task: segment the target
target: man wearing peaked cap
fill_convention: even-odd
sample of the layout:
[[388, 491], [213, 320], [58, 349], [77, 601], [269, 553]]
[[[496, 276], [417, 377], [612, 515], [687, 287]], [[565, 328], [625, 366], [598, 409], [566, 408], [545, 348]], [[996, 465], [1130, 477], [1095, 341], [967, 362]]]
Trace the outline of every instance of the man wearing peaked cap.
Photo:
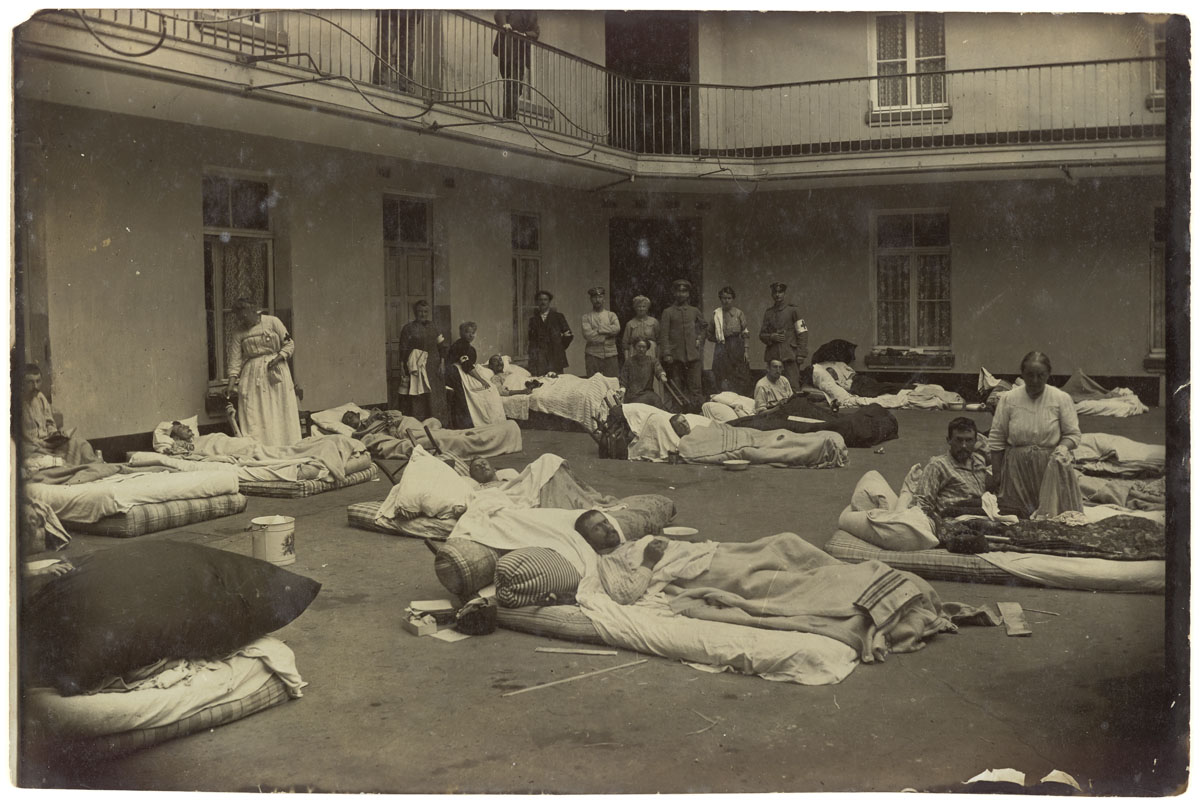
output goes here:
[[797, 307], [787, 302], [786, 297], [787, 285], [781, 282], [772, 282], [770, 287], [774, 304], [765, 311], [759, 337], [765, 346], [764, 361], [769, 365], [772, 360], [776, 359], [783, 363], [783, 373], [793, 388], [800, 388], [799, 365], [808, 358], [808, 330]]
[[582, 315], [582, 325], [585, 342], [585, 378], [600, 373], [607, 377], [617, 377], [618, 373], [617, 340], [620, 334], [620, 322], [612, 311], [605, 308], [605, 289], [598, 286], [588, 290], [593, 310]]
[[676, 402], [670, 410], [683, 412], [700, 405], [702, 401], [702, 361], [707, 324], [698, 308], [690, 305], [691, 283], [682, 279], [672, 282], [676, 302], [662, 312], [659, 330], [659, 349], [660, 359], [670, 380], [675, 384], [685, 399], [685, 408], [679, 408]]

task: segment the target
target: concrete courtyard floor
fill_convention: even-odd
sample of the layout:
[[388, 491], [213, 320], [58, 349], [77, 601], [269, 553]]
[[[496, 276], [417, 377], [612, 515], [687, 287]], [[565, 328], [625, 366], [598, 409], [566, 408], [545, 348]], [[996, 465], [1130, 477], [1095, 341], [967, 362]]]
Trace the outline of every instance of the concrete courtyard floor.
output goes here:
[[[249, 519], [275, 513], [296, 517], [297, 562], [289, 569], [322, 582], [322, 593], [303, 615], [276, 635], [292, 647], [307, 686], [304, 697], [237, 722], [102, 764], [24, 765], [19, 781], [26, 787], [162, 790], [435, 793], [642, 793], [950, 790], [986, 768], [1011, 767], [1025, 772], [1030, 784], [1055, 768], [1073, 775], [1089, 793], [1142, 795], [1170, 792], [1176, 779], [1163, 771], [1175, 748], [1165, 732], [1164, 597], [933, 581], [942, 598], [978, 605], [1013, 600], [1027, 607], [1032, 637], [1008, 637], [1001, 628], [970, 628], [934, 638], [924, 650], [861, 666], [837, 686], [807, 687], [729, 673], [709, 674], [657, 656], [636, 667], [507, 698], [501, 693], [630, 661], [639, 655], [623, 651], [615, 658], [534, 653], [535, 646], [572, 644], [504, 630], [453, 644], [410, 635], [399, 627], [404, 607], [412, 600], [447, 597], [432, 571], [432, 557], [422, 541], [348, 528], [346, 505], [385, 497], [390, 485], [386, 479], [297, 501], [252, 497], [246, 513], [149, 536], [194, 542], [250, 554]], [[909, 467], [942, 449], [950, 412], [899, 411], [901, 439], [884, 444], [884, 454], [856, 448], [846, 469], [796, 470], [756, 467], [738, 474], [701, 466], [599, 461], [593, 442], [582, 433], [525, 431], [523, 453], [493, 459], [497, 467], [520, 467], [544, 451], [567, 457], [578, 477], [611, 494], [662, 493], [676, 500], [678, 520], [719, 541], [744, 541], [787, 530], [823, 546], [861, 473], [876, 468], [896, 487]], [[1119, 433], [1146, 442], [1164, 442], [1164, 414], [1158, 409], [1134, 419], [1083, 418], [1083, 430]], [[79, 535], [66, 555], [125, 545], [125, 541]]]

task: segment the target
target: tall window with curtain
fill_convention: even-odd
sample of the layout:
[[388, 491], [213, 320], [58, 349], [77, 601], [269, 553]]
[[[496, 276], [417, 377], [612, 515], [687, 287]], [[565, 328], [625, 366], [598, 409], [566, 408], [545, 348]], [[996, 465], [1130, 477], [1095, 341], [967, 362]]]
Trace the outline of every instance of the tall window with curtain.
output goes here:
[[908, 108], [916, 106], [938, 106], [946, 103], [945, 75], [922, 76], [918, 74], [940, 72], [947, 68], [944, 17], [939, 13], [895, 13], [877, 15], [875, 19], [873, 52], [876, 76], [901, 76], [918, 72], [915, 77], [880, 78], [876, 83], [875, 100], [877, 108]]
[[514, 288], [514, 330], [512, 359], [525, 359], [528, 355], [528, 322], [536, 308], [536, 294], [540, 287], [540, 220], [536, 214], [522, 213], [512, 213], [511, 218], [511, 239]]
[[224, 381], [226, 358], [236, 322], [231, 312], [234, 302], [243, 297], [256, 302], [264, 309], [273, 313], [273, 241], [270, 211], [276, 198], [266, 180], [212, 174], [203, 177], [204, 266], [208, 365], [208, 376], [211, 383]]
[[878, 212], [874, 219], [874, 280], [876, 323], [876, 345], [880, 347], [947, 349], [951, 348], [951, 265], [949, 212], [940, 210]]

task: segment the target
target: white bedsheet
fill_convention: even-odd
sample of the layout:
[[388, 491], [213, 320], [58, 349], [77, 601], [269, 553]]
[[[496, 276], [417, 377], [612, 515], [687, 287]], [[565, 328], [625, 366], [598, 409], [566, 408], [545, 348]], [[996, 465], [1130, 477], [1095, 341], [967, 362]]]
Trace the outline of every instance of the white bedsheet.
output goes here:
[[[624, 416], [635, 438], [629, 446], [628, 459], [632, 461], [650, 461], [659, 462], [666, 461], [670, 452], [678, 451], [680, 439], [670, 424], [671, 413], [646, 404], [630, 403], [621, 405]], [[692, 429], [712, 425], [713, 419], [701, 415], [687, 414], [685, 417]]]
[[215, 471], [229, 473], [244, 481], [295, 481], [310, 478], [327, 478], [330, 471], [317, 461], [304, 459], [249, 462], [227, 461], [217, 461], [213, 459], [190, 459], [152, 452], [134, 452], [129, 454], [128, 464], [133, 467], [164, 466], [183, 472], [196, 472]]
[[661, 593], [629, 606], [618, 605], [602, 592], [598, 595], [581, 585], [578, 597], [583, 610], [608, 645], [683, 661], [702, 669], [718, 669], [760, 676], [764, 679], [810, 685], [837, 684], [853, 671], [858, 661], [855, 650], [834, 639], [818, 634], [765, 629], [686, 617], [671, 613]]
[[1165, 560], [1123, 561], [1105, 559], [1008, 552], [979, 553], [980, 558], [1018, 577], [1054, 588], [1115, 592], [1161, 593], [1165, 587]]
[[590, 432], [596, 430], [596, 418], [606, 419], [609, 407], [604, 400], [615, 395], [620, 388], [618, 379], [597, 374], [587, 379], [572, 375], [560, 375], [554, 378], [543, 377], [538, 379], [543, 384], [529, 396], [529, 410], [563, 417], [578, 423]]
[[1135, 416], [1148, 412], [1149, 408], [1136, 397], [1131, 391], [1126, 389], [1129, 394], [1111, 398], [1076, 401], [1075, 406], [1077, 414], [1082, 415], [1125, 417]]
[[29, 497], [45, 502], [53, 509], [62, 522], [91, 523], [109, 515], [127, 512], [137, 505], [167, 501], [220, 496], [238, 493], [238, 477], [233, 473], [209, 470], [199, 472], [119, 474], [95, 481], [72, 485], [29, 483], [25, 487]]
[[679, 616], [668, 609], [661, 594], [627, 607], [615, 603], [602, 589], [596, 572], [597, 555], [572, 528], [580, 511], [545, 509], [488, 509], [482, 504], [470, 507], [450, 536], [465, 536], [492, 547], [507, 550], [523, 547], [547, 547], [565, 556], [584, 578], [577, 593], [581, 608], [609, 644], [699, 665], [760, 675], [767, 679], [805, 684], [829, 684], [839, 682], [853, 670], [858, 660], [854, 649], [823, 635], [763, 629]]
[[167, 725], [218, 705], [243, 699], [261, 688], [272, 675], [280, 675], [292, 697], [300, 697], [305, 684], [296, 670], [294, 654], [286, 644], [271, 637], [262, 637], [222, 660], [175, 660], [164, 665], [164, 671], [134, 690], [63, 697], [53, 688], [33, 688], [29, 694], [28, 705], [31, 726], [37, 734], [59, 738], [91, 737]]

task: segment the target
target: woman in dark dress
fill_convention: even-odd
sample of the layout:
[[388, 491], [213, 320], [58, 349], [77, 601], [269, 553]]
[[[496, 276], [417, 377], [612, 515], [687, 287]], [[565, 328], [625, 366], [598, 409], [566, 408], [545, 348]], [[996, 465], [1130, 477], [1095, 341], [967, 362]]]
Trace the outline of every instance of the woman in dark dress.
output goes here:
[[414, 319], [402, 328], [399, 340], [400, 356], [404, 369], [399, 398], [399, 408], [405, 414], [421, 420], [436, 418], [445, 425], [449, 420], [442, 363], [448, 347], [443, 336], [432, 323], [430, 303], [421, 299], [413, 305]]
[[572, 341], [574, 336], [564, 316], [549, 306], [554, 296], [544, 289], [536, 293], [537, 309], [529, 321], [528, 334], [528, 370], [534, 376], [541, 376], [552, 372], [558, 374], [564, 373], [568, 365], [566, 350]]
[[663, 408], [662, 400], [654, 390], [655, 379], [665, 383], [666, 379], [665, 371], [657, 359], [649, 355], [649, 340], [639, 337], [633, 341], [633, 355], [626, 359], [619, 376], [620, 386], [626, 390], [622, 403], [641, 403]]
[[746, 396], [751, 387], [750, 373], [746, 353], [749, 331], [744, 313], [732, 305], [736, 295], [732, 287], [726, 286], [719, 291], [721, 307], [715, 310], [713, 318], [709, 323], [708, 340], [715, 342], [712, 366], [717, 392], [730, 391]]
[[459, 326], [460, 337], [450, 347], [447, 355], [445, 367], [445, 384], [451, 391], [448, 397], [450, 407], [451, 427], [459, 429], [472, 428], [474, 424], [466, 399], [462, 379], [464, 374], [474, 374], [477, 363], [477, 353], [472, 343], [476, 335], [478, 326], [474, 321], [467, 321]]

